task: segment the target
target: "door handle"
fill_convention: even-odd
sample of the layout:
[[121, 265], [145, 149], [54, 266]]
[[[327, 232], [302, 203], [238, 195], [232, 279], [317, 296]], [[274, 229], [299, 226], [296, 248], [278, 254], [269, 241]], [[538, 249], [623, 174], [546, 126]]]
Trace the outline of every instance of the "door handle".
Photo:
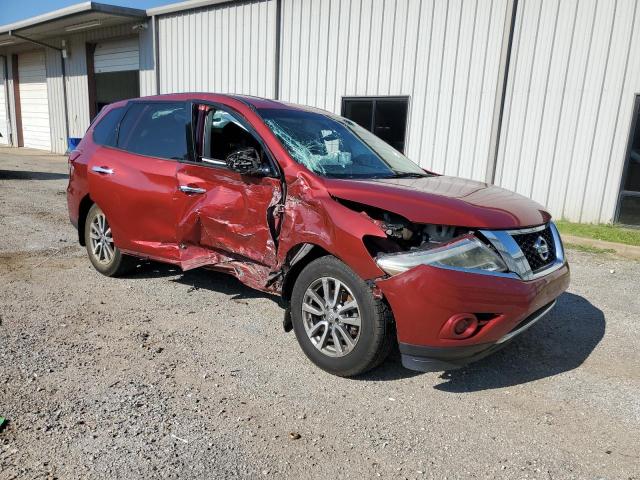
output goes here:
[[185, 193], [192, 194], [201, 194], [206, 193], [206, 189], [202, 188], [195, 187], [191, 187], [186, 185], [179, 185], [179, 190]]
[[114, 170], [108, 167], [94, 166], [93, 168], [92, 166], [92, 171], [98, 173], [112, 175], [114, 172]]

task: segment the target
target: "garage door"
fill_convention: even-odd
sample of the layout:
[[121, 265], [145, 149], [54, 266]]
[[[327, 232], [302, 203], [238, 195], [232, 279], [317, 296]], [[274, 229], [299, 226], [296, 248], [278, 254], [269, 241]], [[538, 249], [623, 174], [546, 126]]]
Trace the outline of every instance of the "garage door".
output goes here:
[[6, 91], [5, 80], [4, 63], [0, 61], [0, 144], [5, 145], [9, 143], [9, 139], [8, 124], [6, 116], [7, 109], [6, 106]]
[[113, 41], [97, 43], [94, 56], [94, 63], [95, 73], [101, 73], [139, 70], [139, 41], [137, 37], [130, 38]]
[[19, 88], [24, 146], [44, 150], [51, 150], [49, 115], [47, 92], [46, 74], [44, 52], [39, 51], [28, 53], [20, 54], [18, 58]]

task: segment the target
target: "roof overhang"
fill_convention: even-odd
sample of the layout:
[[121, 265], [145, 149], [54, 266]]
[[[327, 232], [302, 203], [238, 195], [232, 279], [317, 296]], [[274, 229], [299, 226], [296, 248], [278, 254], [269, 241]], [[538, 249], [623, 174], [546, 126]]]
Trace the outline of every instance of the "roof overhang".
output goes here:
[[189, 0], [148, 9], [147, 10], [148, 16], [164, 15], [178, 12], [186, 10], [190, 10], [209, 7], [210, 6], [227, 3], [233, 3], [238, 0]]
[[0, 48], [13, 46], [27, 41], [23, 37], [33, 40], [42, 41], [50, 38], [73, 34], [98, 28], [118, 25], [146, 19], [148, 14], [143, 10], [104, 4], [91, 1], [77, 4], [41, 15], [0, 27]]

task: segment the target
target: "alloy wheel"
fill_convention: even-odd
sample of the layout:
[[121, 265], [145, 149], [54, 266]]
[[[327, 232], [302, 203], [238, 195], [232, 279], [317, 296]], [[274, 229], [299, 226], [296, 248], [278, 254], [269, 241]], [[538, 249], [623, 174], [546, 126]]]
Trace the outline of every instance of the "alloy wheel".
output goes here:
[[359, 340], [361, 329], [360, 309], [356, 300], [350, 289], [338, 279], [331, 277], [323, 277], [316, 280], [309, 286], [304, 295], [302, 305], [302, 316], [304, 327], [308, 337], [316, 348], [325, 355], [332, 357], [341, 357], [351, 352]]
[[110, 227], [104, 214], [100, 211], [93, 219], [90, 228], [91, 251], [96, 260], [102, 264], [109, 264], [113, 259], [115, 252], [115, 248]]

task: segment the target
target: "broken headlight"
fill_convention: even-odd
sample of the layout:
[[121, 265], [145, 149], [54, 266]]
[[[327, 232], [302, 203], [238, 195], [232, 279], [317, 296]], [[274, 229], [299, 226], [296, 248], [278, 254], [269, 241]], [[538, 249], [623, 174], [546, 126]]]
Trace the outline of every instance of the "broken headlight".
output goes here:
[[502, 259], [479, 239], [469, 235], [435, 248], [415, 250], [408, 252], [379, 255], [376, 260], [377, 265], [389, 275], [396, 275], [419, 265], [430, 265], [443, 268], [461, 269], [470, 271], [479, 270], [498, 272], [504, 272], [508, 270]]

